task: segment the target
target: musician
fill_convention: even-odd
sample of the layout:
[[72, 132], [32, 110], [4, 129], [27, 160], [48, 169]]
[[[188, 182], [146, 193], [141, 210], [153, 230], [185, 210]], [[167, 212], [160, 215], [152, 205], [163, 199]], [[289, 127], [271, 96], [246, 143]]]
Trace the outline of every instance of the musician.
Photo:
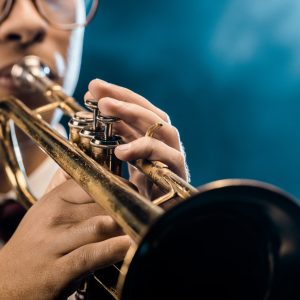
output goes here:
[[[123, 259], [131, 243], [129, 237], [123, 235], [121, 230], [99, 205], [95, 203], [76, 183], [61, 171], [57, 171], [57, 166], [41, 152], [23, 134], [18, 134], [25, 164], [31, 186], [40, 200], [26, 213], [11, 200], [6, 200], [14, 196], [4, 171], [3, 161], [0, 156], [0, 189], [1, 201], [0, 212], [1, 238], [8, 241], [0, 251], [0, 299], [51, 299], [70, 294], [83, 276], [95, 270], [109, 265]], [[18, 0], [2, 0], [0, 7], [0, 97], [13, 95], [21, 99], [30, 107], [34, 108], [45, 102], [44, 96], [29, 90], [21, 90], [13, 83], [9, 72], [12, 65], [26, 55], [37, 55], [50, 67], [52, 79], [61, 84], [68, 94], [73, 94], [77, 80], [80, 64], [84, 26], [94, 12], [95, 6], [89, 11], [84, 5], [89, 1], [41, 0], [30, 1]], [[183, 178], [187, 179], [185, 160], [177, 130], [171, 125], [167, 114], [139, 95], [127, 89], [98, 79], [91, 80], [85, 97], [99, 98], [99, 107], [102, 113], [123, 119], [116, 127], [117, 132], [126, 143], [116, 148], [116, 156], [125, 161], [141, 158], [162, 161]], [[136, 170], [130, 169], [130, 181], [136, 185], [140, 192], [150, 198], [156, 193], [155, 188]], [[148, 128], [156, 122], [163, 122], [163, 127], [155, 133], [154, 138], [143, 137]], [[54, 113], [46, 117], [53, 127], [63, 133], [63, 128], [58, 124], [58, 114]], [[13, 227], [24, 217], [11, 238]], [[4, 227], [9, 232], [3, 233]]]

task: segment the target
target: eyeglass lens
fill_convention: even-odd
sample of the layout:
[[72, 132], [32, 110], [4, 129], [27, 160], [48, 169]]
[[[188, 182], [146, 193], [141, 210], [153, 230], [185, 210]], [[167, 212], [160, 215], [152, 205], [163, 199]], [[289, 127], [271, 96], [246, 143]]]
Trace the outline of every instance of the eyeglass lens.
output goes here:
[[[64, 27], [73, 26], [84, 26], [90, 19], [94, 13], [97, 5], [97, 0], [35, 0], [36, 6], [41, 15], [52, 24]], [[0, 0], [0, 22], [6, 17], [14, 1]]]

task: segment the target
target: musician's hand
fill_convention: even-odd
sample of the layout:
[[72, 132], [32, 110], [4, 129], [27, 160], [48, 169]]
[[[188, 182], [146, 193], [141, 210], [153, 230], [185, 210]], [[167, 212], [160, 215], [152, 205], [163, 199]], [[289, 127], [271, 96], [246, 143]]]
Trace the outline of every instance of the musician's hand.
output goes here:
[[[103, 115], [119, 117], [122, 121], [114, 125], [116, 134], [121, 135], [125, 144], [117, 147], [115, 152], [117, 157], [122, 160], [127, 161], [142, 158], [152, 160], [158, 160], [168, 165], [170, 169], [187, 181], [189, 176], [185, 160], [185, 156], [177, 129], [171, 125], [168, 115], [141, 96], [125, 88], [96, 79], [90, 82], [89, 87], [89, 91], [86, 93], [85, 98], [94, 98], [99, 99], [99, 109]], [[138, 187], [139, 191], [150, 198], [156, 196], [155, 190], [150, 182], [138, 171], [130, 166], [129, 170], [130, 174], [130, 180]], [[156, 123], [163, 123], [162, 127], [154, 133], [153, 138], [144, 136], [149, 127]]]
[[[122, 231], [110, 217], [106, 215], [102, 208], [97, 204], [73, 181], [69, 179], [57, 186], [30, 209], [25, 216], [14, 234], [7, 244], [0, 251], [0, 266], [1, 270], [0, 281], [0, 299], [52, 299], [71, 291], [82, 276], [123, 259], [130, 245], [129, 237], [123, 235]], [[64, 289], [69, 286], [69, 290]]]

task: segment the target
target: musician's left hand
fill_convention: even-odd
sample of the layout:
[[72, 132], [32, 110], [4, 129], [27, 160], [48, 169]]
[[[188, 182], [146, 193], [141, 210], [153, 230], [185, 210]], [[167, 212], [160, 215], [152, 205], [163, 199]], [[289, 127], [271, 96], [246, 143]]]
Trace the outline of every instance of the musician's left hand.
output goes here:
[[[89, 91], [85, 94], [85, 99], [92, 98], [99, 99], [99, 107], [101, 114], [120, 118], [122, 121], [114, 125], [115, 129], [115, 133], [121, 136], [125, 144], [117, 147], [115, 153], [118, 158], [125, 161], [129, 161], [141, 158], [160, 161], [169, 166], [169, 168], [185, 180], [189, 180], [189, 176], [184, 153], [178, 131], [171, 123], [169, 117], [166, 113], [155, 106], [143, 97], [123, 87], [108, 83], [99, 79], [95, 79], [89, 83]], [[152, 199], [156, 194], [156, 190], [146, 177], [133, 167], [129, 166], [130, 181], [136, 185], [141, 193]], [[160, 129], [156, 130], [152, 138], [144, 136], [146, 132], [154, 123], [162, 123], [163, 125]]]

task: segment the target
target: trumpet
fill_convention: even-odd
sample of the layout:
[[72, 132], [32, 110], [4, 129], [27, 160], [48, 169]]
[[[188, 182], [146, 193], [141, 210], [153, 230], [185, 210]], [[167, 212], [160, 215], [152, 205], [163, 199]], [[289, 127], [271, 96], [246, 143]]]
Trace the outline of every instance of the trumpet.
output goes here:
[[[19, 100], [13, 97], [8, 97], [0, 100], [0, 150], [5, 160], [7, 173], [16, 193], [18, 199], [27, 209], [37, 201], [28, 186], [18, 145], [14, 133], [14, 126], [18, 127], [36, 143], [98, 203], [110, 214], [134, 242], [123, 263], [116, 287], [106, 286], [113, 298], [124, 300], [177, 299], [285, 300], [300, 299], [300, 208], [293, 198], [274, 186], [253, 180], [231, 179], [220, 180], [195, 188], [175, 174], [165, 165], [157, 161], [138, 160], [131, 163], [163, 190], [166, 194], [151, 202], [131, 188], [120, 179], [121, 165], [114, 155], [114, 149], [120, 142], [120, 138], [113, 135], [112, 126], [117, 120], [100, 114], [95, 99], [87, 100], [85, 104], [90, 112], [79, 106], [73, 98], [65, 94], [62, 88], [47, 77], [47, 67], [37, 57], [29, 56], [12, 68], [12, 75], [18, 84], [38, 89], [49, 99], [49, 103], [32, 111]], [[43, 113], [59, 108], [70, 117], [70, 142], [52, 129], [42, 117]], [[161, 207], [166, 204], [170, 204], [167, 210]], [[155, 127], [146, 134], [151, 136]], [[178, 198], [182, 201], [172, 201]]]

